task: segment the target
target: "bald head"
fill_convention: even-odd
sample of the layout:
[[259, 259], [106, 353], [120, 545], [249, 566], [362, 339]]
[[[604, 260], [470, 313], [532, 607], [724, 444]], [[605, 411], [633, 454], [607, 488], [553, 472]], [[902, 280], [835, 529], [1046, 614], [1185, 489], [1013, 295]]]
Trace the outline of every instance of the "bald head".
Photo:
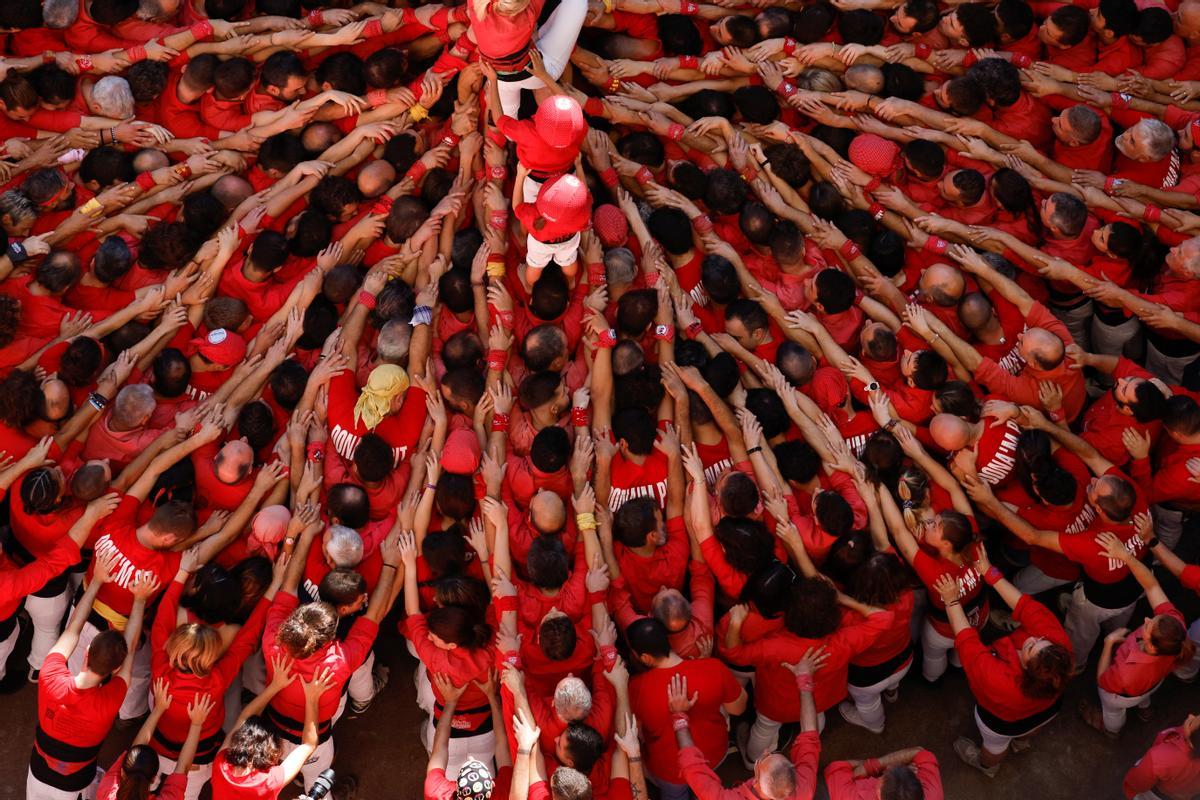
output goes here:
[[1200, 39], [1200, 0], [1185, 0], [1179, 6], [1176, 14], [1175, 29], [1178, 34], [1185, 39], [1193, 41]]
[[651, 615], [665, 626], [669, 632], [674, 633], [684, 629], [692, 618], [690, 602], [677, 590], [664, 588], [658, 592], [652, 600]]
[[929, 429], [932, 440], [943, 450], [949, 452], [960, 450], [969, 445], [971, 437], [971, 430], [969, 424], [964, 420], [954, 415], [942, 413], [934, 416], [930, 423]]
[[1065, 353], [1065, 346], [1062, 340], [1056, 335], [1042, 328], [1030, 328], [1022, 335], [1022, 346], [1023, 354], [1027, 361], [1040, 369], [1047, 370], [1053, 369], [1062, 363]]
[[781, 753], [775, 753], [766, 757], [755, 766], [755, 777], [759, 796], [772, 800], [786, 800], [796, 791], [796, 772], [794, 766]]
[[234, 484], [244, 479], [250, 472], [253, 466], [254, 451], [247, 442], [240, 440], [229, 441], [224, 445], [214, 458], [214, 465], [217, 478], [222, 482], [228, 484]]
[[365, 198], [374, 198], [378, 197], [388, 190], [395, 182], [397, 177], [395, 168], [386, 160], [380, 159], [372, 162], [363, 167], [357, 178], [357, 187]]
[[222, 206], [227, 211], [232, 211], [254, 193], [253, 187], [245, 178], [235, 175], [226, 175], [219, 178], [214, 184], [211, 190], [211, 194]]
[[959, 304], [958, 315], [961, 321], [969, 330], [976, 331], [985, 327], [992, 318], [993, 310], [991, 302], [981, 292], [972, 292], [965, 295]]
[[44, 383], [42, 387], [45, 406], [45, 417], [47, 421], [57, 422], [65, 419], [71, 413], [71, 397], [69, 388], [62, 380], [54, 379]]
[[315, 122], [308, 126], [301, 135], [301, 144], [309, 153], [319, 154], [338, 142], [342, 137], [341, 131], [330, 122]]
[[965, 280], [962, 274], [958, 269], [947, 264], [933, 264], [922, 273], [919, 285], [923, 295], [939, 306], [948, 307], [956, 305], [961, 298], [965, 289]]
[[170, 165], [170, 161], [166, 154], [156, 149], [147, 148], [139, 152], [134, 156], [133, 163], [133, 168], [136, 173], [150, 172]]
[[529, 508], [531, 521], [535, 529], [542, 533], [552, 533], [562, 530], [566, 523], [566, 507], [562, 499], [556, 494], [547, 490], [540, 490], [531, 500]]
[[868, 94], [877, 95], [883, 91], [885, 83], [884, 75], [881, 69], [875, 66], [862, 64], [856, 64], [846, 69], [844, 76], [847, 89], [863, 92]]

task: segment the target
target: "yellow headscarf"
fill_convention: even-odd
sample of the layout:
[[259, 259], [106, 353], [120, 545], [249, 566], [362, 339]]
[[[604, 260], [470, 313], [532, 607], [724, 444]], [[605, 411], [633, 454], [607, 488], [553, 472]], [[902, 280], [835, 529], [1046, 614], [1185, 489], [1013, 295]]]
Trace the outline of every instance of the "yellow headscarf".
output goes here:
[[406, 391], [410, 384], [408, 375], [402, 367], [390, 364], [377, 366], [370, 374], [367, 384], [362, 390], [354, 409], [354, 423], [362, 422], [368, 430], [373, 430], [389, 413], [393, 399]]

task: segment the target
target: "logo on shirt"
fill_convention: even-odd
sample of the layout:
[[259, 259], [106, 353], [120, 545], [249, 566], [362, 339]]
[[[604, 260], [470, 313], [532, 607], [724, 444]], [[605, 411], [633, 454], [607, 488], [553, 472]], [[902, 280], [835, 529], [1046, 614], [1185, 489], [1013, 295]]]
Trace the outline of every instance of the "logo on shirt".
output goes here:
[[[353, 461], [354, 454], [362, 438], [347, 430], [339, 424], [334, 426], [331, 435], [335, 450], [338, 454], [348, 461]], [[403, 461], [407, 454], [408, 446], [392, 447], [395, 462], [398, 466]]]
[[112, 540], [110, 534], [105, 534], [97, 540], [94, 549], [94, 560], [105, 559], [114, 553], [119, 559], [119, 567], [110, 574], [109, 582], [126, 589], [138, 571], [137, 567], [125, 555]]
[[609, 507], [614, 512], [631, 499], [642, 497], [650, 497], [655, 499], [661, 506], [665, 506], [668, 481], [664, 479], [656, 484], [630, 487], [622, 489], [614, 488], [610, 491]]
[[732, 467], [732, 462], [730, 458], [725, 458], [706, 468], [704, 472], [707, 487], [710, 492], [715, 488], [715, 484], [722, 474]]
[[1006, 430], [995, 452], [986, 464], [978, 468], [979, 475], [989, 484], [996, 485], [1004, 481], [1012, 471], [1016, 463], [1015, 455], [1019, 437], [1019, 429], [1011, 420], [1006, 423]]

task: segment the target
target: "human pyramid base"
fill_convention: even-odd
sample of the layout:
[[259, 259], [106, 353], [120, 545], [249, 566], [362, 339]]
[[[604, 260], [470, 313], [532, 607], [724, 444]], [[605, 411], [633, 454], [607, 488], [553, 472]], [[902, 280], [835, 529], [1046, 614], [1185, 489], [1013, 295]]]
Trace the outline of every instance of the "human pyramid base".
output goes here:
[[[952, 743], [981, 788], [1060, 714], [1079, 715], [1123, 767], [1125, 798], [1179, 800], [1200, 796], [1200, 719], [1185, 702], [1143, 754], [1119, 745], [1122, 728], [1164, 682], [1196, 680], [1200, 631], [1175, 605], [1200, 590], [1200, 567], [1188, 563], [1200, 486], [1200, 0], [937, 2], [933, 0], [468, 0], [464, 5], [313, 4], [307, 0], [5, 0], [0, 5], [0, 452], [0, 672], [26, 669], [38, 695], [36, 729], [6, 732], [29, 741], [28, 800], [106, 800], [275, 798], [294, 781], [315, 797], [330, 789], [337, 721], [366, 714], [392, 678], [373, 648], [399, 637], [415, 658], [428, 800], [808, 799], [941, 800], [939, 761], [918, 742], [862, 736], [862, 759], [821, 764], [821, 732], [831, 715], [878, 735], [906, 677], [939, 686], [950, 669], [964, 671], [978, 733]], [[731, 745], [753, 776], [730, 788], [715, 773]], [[132, 744], [112, 763], [97, 763], [102, 744], [137, 727]], [[1062, 708], [1073, 681], [1093, 686], [1079, 707]], [[33, 628], [27, 666], [12, 663], [24, 627]], [[354, 782], [338, 776], [331, 797], [350, 798]]]

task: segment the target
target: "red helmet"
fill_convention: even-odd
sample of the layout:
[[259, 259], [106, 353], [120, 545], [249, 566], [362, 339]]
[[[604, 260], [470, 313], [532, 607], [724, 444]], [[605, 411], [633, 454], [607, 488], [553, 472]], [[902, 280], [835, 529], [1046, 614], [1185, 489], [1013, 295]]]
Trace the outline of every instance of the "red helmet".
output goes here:
[[536, 202], [537, 213], [548, 221], [581, 230], [587, 227], [591, 211], [591, 197], [586, 185], [572, 173], [567, 173], [555, 177], [545, 183], [540, 190]]
[[547, 144], [557, 148], [564, 148], [581, 142], [587, 130], [587, 126], [582, 109], [576, 100], [566, 95], [554, 95], [540, 104], [533, 118], [538, 134]]

